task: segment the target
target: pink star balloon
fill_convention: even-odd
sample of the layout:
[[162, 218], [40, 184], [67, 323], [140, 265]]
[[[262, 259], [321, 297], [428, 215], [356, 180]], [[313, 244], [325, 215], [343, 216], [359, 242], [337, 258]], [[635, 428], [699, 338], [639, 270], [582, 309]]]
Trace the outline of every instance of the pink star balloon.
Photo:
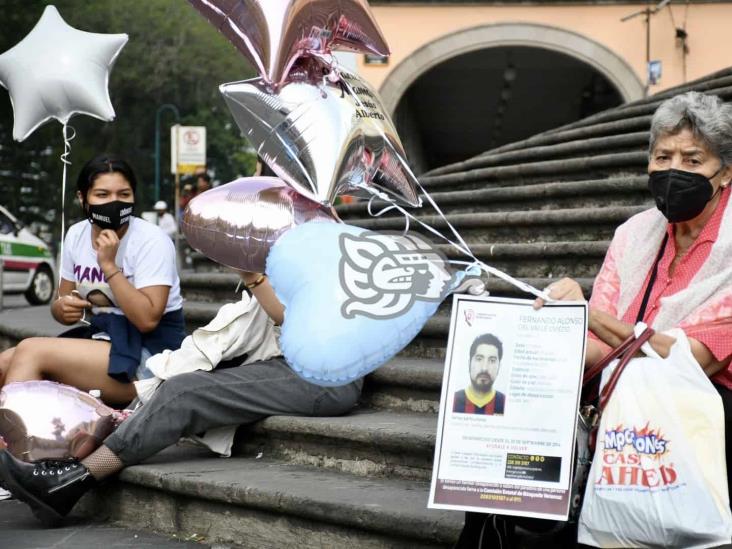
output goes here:
[[344, 49], [386, 56], [390, 53], [386, 42], [373, 16], [366, 0], [188, 0], [191, 4], [228, 38], [257, 69], [262, 77], [270, 84], [281, 84], [285, 79], [296, 59], [306, 54], [326, 54], [335, 49]]
[[393, 123], [375, 91], [361, 77], [343, 70], [332, 72], [315, 59], [299, 65], [284, 85], [275, 91], [260, 78], [220, 85], [220, 89], [237, 124], [269, 167], [284, 181], [305, 196], [323, 205], [332, 205], [336, 197], [344, 193], [371, 196], [366, 187], [371, 187], [388, 193], [403, 205], [417, 207], [422, 204], [417, 191], [417, 181], [406, 161], [406, 155]]

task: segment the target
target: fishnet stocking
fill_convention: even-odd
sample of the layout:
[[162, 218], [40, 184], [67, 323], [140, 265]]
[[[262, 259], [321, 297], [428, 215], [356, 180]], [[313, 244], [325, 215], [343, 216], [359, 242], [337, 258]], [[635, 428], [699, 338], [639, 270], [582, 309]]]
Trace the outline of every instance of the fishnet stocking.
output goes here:
[[94, 478], [99, 481], [118, 472], [124, 468], [124, 464], [115, 453], [111, 451], [107, 446], [102, 445], [96, 451], [91, 454], [81, 462], [89, 471]]

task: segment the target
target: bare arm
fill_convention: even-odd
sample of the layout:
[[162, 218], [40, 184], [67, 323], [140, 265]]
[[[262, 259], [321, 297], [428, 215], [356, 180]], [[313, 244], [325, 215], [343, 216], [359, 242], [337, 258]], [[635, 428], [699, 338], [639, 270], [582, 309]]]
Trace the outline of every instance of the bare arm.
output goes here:
[[[603, 341], [612, 347], [616, 347], [633, 333], [633, 325], [618, 320], [604, 312], [590, 309], [590, 329]], [[692, 354], [707, 376], [711, 377], [723, 369], [730, 361], [718, 361], [710, 350], [701, 342], [693, 338], [688, 338]], [[649, 341], [654, 350], [662, 357], [667, 357], [671, 347], [676, 341], [673, 337], [656, 332]]]
[[137, 289], [120, 273], [110, 279], [107, 274], [113, 274], [118, 268], [115, 263], [111, 266], [102, 267], [108, 280], [109, 285], [120, 308], [124, 313], [127, 319], [139, 330], [144, 333], [153, 331], [157, 326], [164, 313], [170, 290], [169, 286], [153, 286]]
[[103, 230], [96, 241], [98, 262], [119, 306], [129, 321], [143, 333], [151, 332], [156, 328], [163, 315], [171, 287], [160, 285], [137, 289], [128, 281], [115, 261], [116, 254], [119, 244], [119, 239], [113, 230]]
[[[634, 333], [634, 325], [623, 322], [602, 311], [590, 308], [588, 327], [600, 340], [610, 348], [615, 348]], [[711, 377], [724, 368], [730, 361], [718, 362], [707, 346], [693, 338], [689, 338], [692, 354], [707, 376]], [[578, 282], [571, 279], [565, 278], [551, 285], [551, 298], [558, 300], [585, 300]], [[661, 357], [667, 357], [673, 344], [676, 340], [672, 337], [661, 333], [655, 333], [648, 342]], [[593, 364], [603, 357], [609, 349], [604, 347], [597, 341], [589, 340], [585, 361], [586, 366]], [[543, 306], [543, 300], [537, 299], [534, 306]]]
[[[281, 325], [284, 320], [284, 314], [285, 308], [276, 296], [274, 290], [266, 277], [262, 282], [250, 290], [264, 310], [276, 325]], [[255, 273], [240, 271], [240, 275], [244, 283], [248, 285], [252, 284], [258, 280], [262, 273]]]

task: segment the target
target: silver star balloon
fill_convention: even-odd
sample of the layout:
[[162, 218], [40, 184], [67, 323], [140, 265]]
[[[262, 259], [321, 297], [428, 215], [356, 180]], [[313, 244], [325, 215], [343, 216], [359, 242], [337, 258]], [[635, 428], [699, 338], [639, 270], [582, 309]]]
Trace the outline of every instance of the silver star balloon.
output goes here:
[[291, 67], [298, 58], [307, 54], [325, 54], [334, 49], [346, 49], [385, 56], [389, 54], [388, 46], [371, 12], [367, 0], [188, 0], [192, 5], [234, 44], [268, 82], [278, 84], [285, 80]]
[[289, 82], [276, 91], [262, 79], [223, 84], [220, 89], [239, 128], [254, 146], [258, 154], [281, 179], [309, 198], [323, 204], [331, 204], [339, 194], [371, 195], [361, 187], [370, 185], [388, 193], [403, 205], [416, 206], [422, 205], [416, 190], [416, 178], [406, 163], [404, 150], [396, 131], [376, 92], [357, 75], [344, 71], [331, 72], [329, 68], [312, 59], [291, 73]]
[[110, 71], [118, 55], [128, 39], [127, 34], [102, 34], [80, 31], [70, 26], [63, 20], [55, 7], [49, 5], [45, 9], [39, 21], [27, 36], [15, 46], [0, 56], [0, 84], [8, 89], [14, 112], [13, 137], [18, 141], [22, 141], [41, 125], [54, 117], [65, 125], [73, 114], [85, 114], [107, 121], [112, 120], [115, 114], [107, 88]]

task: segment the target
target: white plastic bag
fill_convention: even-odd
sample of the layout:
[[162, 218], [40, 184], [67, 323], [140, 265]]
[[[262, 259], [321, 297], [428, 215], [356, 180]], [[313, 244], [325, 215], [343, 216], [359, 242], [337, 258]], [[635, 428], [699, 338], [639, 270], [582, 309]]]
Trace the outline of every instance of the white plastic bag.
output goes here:
[[[692, 355], [687, 338], [682, 330], [673, 330], [667, 333], [676, 339], [667, 358], [663, 360], [647, 343], [642, 348], [647, 356], [632, 359], [621, 376], [613, 394], [603, 413], [579, 522], [578, 539], [580, 543], [598, 547], [711, 547], [731, 543], [732, 524], [726, 478], [724, 428], [724, 414], [721, 398]], [[613, 369], [614, 363], [603, 374], [603, 380], [607, 380]]]

